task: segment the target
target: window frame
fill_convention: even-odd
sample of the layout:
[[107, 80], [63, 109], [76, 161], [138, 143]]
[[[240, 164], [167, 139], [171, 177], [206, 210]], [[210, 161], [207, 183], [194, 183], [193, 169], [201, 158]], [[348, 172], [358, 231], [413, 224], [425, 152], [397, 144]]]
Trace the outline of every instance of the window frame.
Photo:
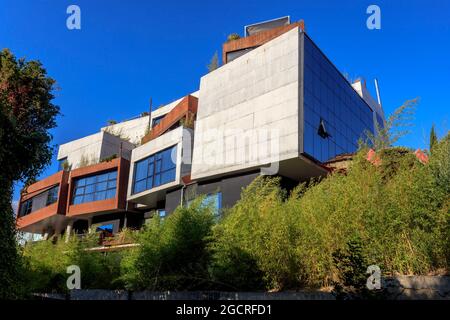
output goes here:
[[[172, 154], [173, 152], [177, 153], [178, 144], [173, 146], [163, 149], [144, 158], [134, 163], [133, 181], [132, 188], [132, 194], [137, 194], [172, 182], [176, 181], [176, 177], [177, 163], [172, 161]], [[173, 179], [171, 175], [168, 180], [162, 179], [163, 174], [173, 173]], [[169, 159], [164, 159], [166, 154], [170, 155]], [[138, 174], [141, 176], [141, 169], [144, 174], [138, 179]], [[136, 188], [137, 184], [141, 184], [142, 187]], [[167, 167], [167, 163], [171, 164]], [[169, 160], [166, 162], [163, 160]], [[142, 166], [142, 168], [138, 167]]]
[[[17, 213], [19, 217], [23, 217], [28, 215], [34, 212], [47, 207], [53, 204], [58, 202], [59, 190], [60, 185], [58, 184], [57, 184], [39, 193], [24, 201], [20, 203], [20, 209]], [[44, 196], [42, 195], [47, 194], [44, 206], [36, 208], [37, 209], [33, 210], [33, 205], [34, 199], [35, 199], [40, 196]], [[50, 195], [54, 197], [53, 198], [52, 202], [49, 202]], [[56, 194], [52, 194], [53, 191], [56, 190]]]
[[[72, 191], [71, 205], [77, 205], [91, 202], [107, 200], [116, 198], [117, 196], [118, 169], [114, 169], [116, 170], [112, 170], [78, 178], [74, 179], [74, 187]], [[108, 194], [114, 189], [114, 196], [108, 196]], [[104, 197], [98, 198], [98, 194], [104, 193]], [[106, 187], [103, 189], [98, 186], [102, 184]], [[86, 188], [93, 191], [86, 192]], [[103, 176], [107, 176], [105, 180], [103, 180]], [[113, 178], [110, 177], [111, 174], [114, 174]], [[81, 199], [78, 203], [77, 198]], [[79, 192], [79, 190], [83, 190], [83, 192]], [[86, 200], [87, 195], [89, 200]], [[83, 183], [80, 185], [80, 181]], [[114, 186], [110, 186], [111, 183]]]
[[151, 127], [153, 128], [159, 124], [164, 119], [167, 114], [163, 114], [165, 115], [158, 116], [152, 119], [152, 125]]
[[[21, 203], [21, 205], [19, 213], [19, 217], [23, 217], [28, 215], [32, 213], [33, 212], [32, 207], [33, 202], [33, 198], [30, 198]], [[25, 208], [27, 209], [24, 209]]]
[[[201, 203], [200, 206], [208, 206], [213, 201], [215, 205], [214, 206], [214, 217], [220, 217], [222, 210], [223, 206], [222, 205], [223, 199], [223, 195], [222, 191], [217, 191], [215, 192], [211, 192], [204, 194], [203, 193], [204, 198]], [[187, 201], [186, 200], [185, 206], [189, 208], [189, 207], [193, 202], [196, 198], [193, 198]]]

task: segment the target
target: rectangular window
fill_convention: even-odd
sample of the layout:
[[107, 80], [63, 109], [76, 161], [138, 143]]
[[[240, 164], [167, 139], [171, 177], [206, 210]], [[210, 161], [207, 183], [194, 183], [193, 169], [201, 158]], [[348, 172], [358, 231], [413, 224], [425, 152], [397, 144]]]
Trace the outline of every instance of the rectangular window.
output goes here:
[[25, 216], [35, 211], [39, 210], [57, 202], [58, 198], [59, 184], [47, 190], [40, 193], [25, 201], [21, 203], [19, 217]]
[[[216, 217], [220, 215], [222, 207], [222, 192], [215, 192], [217, 193], [212, 193], [206, 194], [205, 198], [202, 201], [201, 206], [205, 206], [203, 207], [209, 206], [213, 209], [213, 213]], [[187, 201], [186, 202], [186, 206], [188, 207], [192, 204], [195, 199], [191, 199]]]
[[135, 163], [134, 171], [133, 194], [139, 193], [170, 182], [175, 181], [176, 173], [176, 146], [161, 151]]
[[31, 213], [32, 211], [32, 199], [29, 199], [22, 203], [21, 208], [19, 215], [21, 217], [25, 216]]
[[57, 202], [58, 198], [58, 196], [59, 186], [55, 186], [49, 190], [48, 191], [46, 203], [46, 206], [50, 205]]
[[203, 200], [202, 202], [202, 206], [211, 206], [214, 216], [219, 216], [221, 211], [222, 205], [222, 194], [221, 192], [217, 192], [215, 193], [207, 194]]
[[104, 200], [113, 198], [116, 196], [117, 174], [117, 170], [113, 171], [75, 180], [74, 184], [75, 184], [73, 195], [72, 204], [79, 204], [88, 202]]
[[160, 123], [165, 116], [164, 114], [163, 116], [155, 117], [157, 118], [152, 119], [152, 127], [154, 127]]
[[160, 218], [163, 219], [166, 217], [166, 213], [165, 209], [157, 209], [157, 213]]

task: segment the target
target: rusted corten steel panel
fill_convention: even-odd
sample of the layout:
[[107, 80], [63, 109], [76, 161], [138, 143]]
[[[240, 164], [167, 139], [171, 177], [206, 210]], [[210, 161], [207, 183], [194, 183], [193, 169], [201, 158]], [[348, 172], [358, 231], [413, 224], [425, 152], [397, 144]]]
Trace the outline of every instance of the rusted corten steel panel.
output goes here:
[[[66, 216], [71, 217], [85, 215], [90, 215], [98, 213], [111, 212], [118, 212], [126, 210], [126, 199], [130, 162], [123, 158], [117, 158], [110, 161], [97, 164], [73, 170], [70, 175], [69, 184], [69, 194], [67, 204]], [[116, 168], [118, 172], [117, 174], [116, 195], [114, 198], [78, 204], [73, 204], [74, 183], [76, 179], [91, 176], [114, 170]]]
[[269, 30], [260, 32], [256, 34], [246, 37], [230, 41], [223, 44], [223, 53], [222, 60], [225, 65], [227, 62], [227, 53], [232, 52], [239, 50], [251, 48], [260, 46], [289, 31], [297, 27], [304, 31], [304, 23], [301, 21], [285, 26], [277, 27]]
[[[67, 200], [68, 181], [69, 173], [65, 171], [60, 171], [55, 174], [48, 177], [29, 186], [22, 192], [19, 203], [16, 224], [18, 230], [25, 231], [34, 224], [44, 222], [44, 220], [51, 218], [57, 215], [65, 215]], [[21, 217], [19, 216], [24, 202], [44, 192], [57, 185], [59, 186], [57, 202], [37, 210], [25, 216]]]
[[143, 137], [141, 143], [144, 144], [158, 137], [163, 134], [179, 121], [183, 118], [187, 116], [195, 116], [197, 112], [198, 104], [198, 98], [191, 95], [188, 95], [183, 98], [170, 112], [166, 114], [159, 124], [155, 125], [147, 135]]

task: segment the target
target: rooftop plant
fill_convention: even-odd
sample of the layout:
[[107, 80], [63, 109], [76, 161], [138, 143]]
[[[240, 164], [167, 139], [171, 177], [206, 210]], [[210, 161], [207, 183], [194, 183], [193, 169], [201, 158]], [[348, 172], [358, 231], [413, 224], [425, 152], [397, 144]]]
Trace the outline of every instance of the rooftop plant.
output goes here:
[[235, 33], [230, 33], [232, 34], [228, 35], [227, 40], [227, 42], [233, 41], [241, 38], [239, 34]]

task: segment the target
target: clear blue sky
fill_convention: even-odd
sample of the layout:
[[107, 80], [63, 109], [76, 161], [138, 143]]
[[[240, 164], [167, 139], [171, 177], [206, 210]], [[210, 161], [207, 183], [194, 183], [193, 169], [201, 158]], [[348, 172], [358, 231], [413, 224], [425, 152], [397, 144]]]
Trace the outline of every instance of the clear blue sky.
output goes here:
[[[60, 90], [56, 92], [55, 103], [61, 107], [62, 116], [58, 118], [58, 127], [52, 131], [56, 145], [94, 133], [110, 119], [121, 120], [127, 119], [147, 110], [149, 97], [153, 97], [154, 105], [166, 103], [198, 89], [200, 77], [205, 74], [207, 64], [215, 51], [219, 52], [227, 35], [234, 32], [242, 34], [244, 25], [290, 14], [292, 20], [305, 19], [307, 32], [339, 69], [353, 77], [364, 76], [371, 87], [374, 76], [379, 79], [385, 113], [389, 114], [405, 100], [416, 97], [421, 97], [412, 134], [402, 139], [399, 143], [414, 148], [427, 148], [428, 134], [432, 124], [436, 124], [440, 137], [449, 127], [450, 51], [450, 1], [415, 1], [409, 0], [381, 1], [377, 0], [331, 1], [310, 0], [182, 1], [56, 0], [0, 0], [0, 48], [9, 47], [16, 56], [40, 60], [47, 69], [49, 75], [56, 79]], [[71, 3], [81, 7], [81, 30], [67, 30], [66, 25], [66, 9]], [[367, 30], [366, 25], [366, 9], [371, 3], [381, 7], [381, 30]], [[56, 172], [57, 168], [55, 161], [42, 176]]]

